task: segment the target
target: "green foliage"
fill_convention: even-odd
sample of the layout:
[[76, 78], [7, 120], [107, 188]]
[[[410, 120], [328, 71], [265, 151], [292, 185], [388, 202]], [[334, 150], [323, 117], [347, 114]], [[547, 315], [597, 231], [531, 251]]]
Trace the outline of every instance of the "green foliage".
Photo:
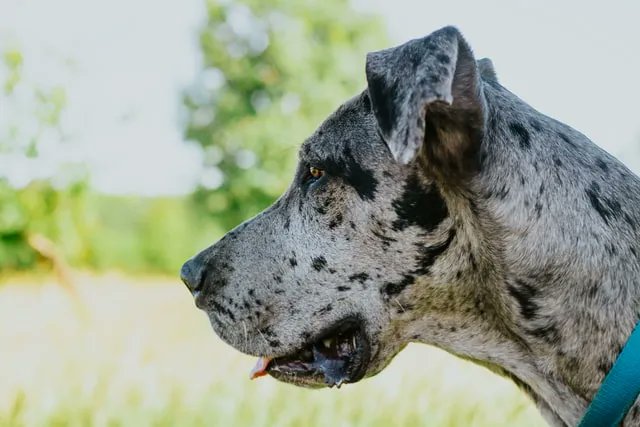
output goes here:
[[35, 260], [35, 255], [26, 242], [25, 231], [27, 227], [27, 216], [25, 210], [21, 204], [17, 193], [7, 185], [4, 181], [0, 180], [0, 270], [5, 269], [17, 269], [24, 268], [33, 264]]
[[[78, 233], [73, 233], [79, 224], [76, 220], [82, 217], [76, 213], [81, 207], [86, 187], [86, 175], [81, 174], [76, 178], [54, 188], [55, 175], [36, 179], [28, 175], [26, 182], [10, 186], [10, 177], [0, 169], [0, 271], [8, 269], [21, 269], [33, 266], [37, 259], [35, 252], [28, 244], [28, 236], [37, 233], [55, 241], [64, 236], [65, 249], [70, 250]], [[39, 88], [23, 79], [24, 60], [18, 49], [4, 51], [1, 69], [6, 72], [3, 87], [4, 91], [0, 99], [8, 114], [0, 122], [0, 159], [12, 161], [24, 161], [24, 165], [29, 165], [29, 159], [37, 159], [43, 134], [56, 135], [56, 140], [62, 140], [62, 135], [59, 126], [66, 102], [66, 93], [61, 87]]]
[[383, 47], [386, 43], [385, 33], [379, 19], [352, 11], [347, 0], [330, 0], [303, 2], [292, 0], [246, 0], [231, 2], [211, 0], [207, 3], [209, 20], [199, 34], [204, 67], [195, 83], [185, 94], [184, 101], [188, 111], [186, 138], [203, 146], [205, 167], [201, 186], [195, 194], [196, 203], [227, 229], [263, 208], [284, 190], [293, 172], [298, 146], [326, 116], [342, 102], [364, 88], [364, 58], [366, 52]]
[[15, 49], [11, 49], [4, 52], [3, 59], [7, 72], [7, 77], [4, 83], [4, 92], [8, 95], [14, 91], [21, 78], [21, 69], [23, 61], [22, 53]]
[[182, 263], [195, 253], [210, 244], [222, 235], [223, 231], [216, 223], [208, 220], [199, 211], [192, 209], [192, 202], [186, 197], [143, 198], [135, 197], [107, 196], [92, 194], [88, 200], [91, 221], [84, 233], [88, 253], [84, 259], [72, 259], [76, 264], [89, 266], [99, 270], [116, 269], [130, 272], [143, 273], [152, 271], [170, 274], [176, 276]]

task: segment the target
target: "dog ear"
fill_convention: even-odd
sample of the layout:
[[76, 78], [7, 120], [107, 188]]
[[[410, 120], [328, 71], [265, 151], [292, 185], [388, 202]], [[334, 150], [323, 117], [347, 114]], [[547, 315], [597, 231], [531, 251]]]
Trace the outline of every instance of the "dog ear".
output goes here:
[[396, 160], [405, 164], [413, 161], [420, 151], [425, 154], [426, 166], [432, 169], [464, 169], [470, 166], [468, 161], [473, 158], [483, 134], [485, 118], [484, 100], [480, 88], [479, 72], [471, 50], [458, 30], [453, 27], [445, 27], [423, 38], [410, 41], [397, 47], [367, 54], [366, 69], [369, 95], [380, 132]]
[[498, 83], [498, 78], [492, 61], [488, 58], [482, 58], [477, 61], [477, 66], [482, 80], [495, 83]]

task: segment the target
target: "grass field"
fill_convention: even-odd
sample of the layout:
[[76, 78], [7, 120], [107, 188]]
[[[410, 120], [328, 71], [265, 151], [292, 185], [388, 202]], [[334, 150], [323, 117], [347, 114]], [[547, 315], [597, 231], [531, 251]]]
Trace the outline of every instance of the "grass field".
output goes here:
[[426, 346], [408, 346], [381, 375], [338, 390], [305, 390], [281, 384], [268, 377], [251, 382], [247, 377], [254, 361], [223, 344], [213, 333], [204, 314], [196, 310], [190, 297], [182, 285], [175, 280], [135, 279], [114, 275], [95, 276], [83, 274], [77, 276], [77, 299], [47, 279], [16, 278], [0, 285], [0, 426], [299, 426], [303, 427], [324, 426], [340, 427], [361, 426], [538, 426], [545, 425], [528, 399], [510, 383], [478, 367]]

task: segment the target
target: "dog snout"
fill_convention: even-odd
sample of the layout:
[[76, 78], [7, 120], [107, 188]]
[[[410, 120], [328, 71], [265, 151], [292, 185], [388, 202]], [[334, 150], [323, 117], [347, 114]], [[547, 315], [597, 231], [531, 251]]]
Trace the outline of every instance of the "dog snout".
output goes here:
[[205, 265], [196, 258], [192, 258], [183, 264], [180, 271], [180, 277], [191, 293], [196, 297], [203, 287], [204, 281]]

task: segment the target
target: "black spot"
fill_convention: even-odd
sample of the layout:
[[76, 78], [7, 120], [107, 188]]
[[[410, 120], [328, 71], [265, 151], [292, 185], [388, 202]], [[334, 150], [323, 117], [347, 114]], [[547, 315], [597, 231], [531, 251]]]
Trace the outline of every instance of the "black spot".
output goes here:
[[363, 109], [364, 107], [365, 112], [370, 112], [371, 110], [371, 102], [367, 92], [363, 92], [363, 94], [361, 98]]
[[322, 256], [320, 256], [312, 259], [312, 266], [316, 271], [320, 271], [324, 269], [325, 268], [327, 263], [326, 259]]
[[213, 304], [214, 310], [220, 313], [224, 313], [226, 312], [226, 308], [222, 306], [222, 305], [215, 301], [213, 301]]
[[374, 175], [373, 171], [363, 168], [354, 157], [350, 147], [346, 144], [340, 159], [332, 158], [325, 159], [322, 163], [324, 168], [330, 175], [343, 178], [347, 184], [354, 188], [362, 200], [374, 200], [377, 189], [378, 182]]
[[384, 247], [388, 248], [389, 247], [391, 243], [398, 241], [394, 238], [389, 237], [374, 229], [370, 231], [372, 232], [372, 234], [379, 238], [382, 242]]
[[322, 215], [326, 214], [327, 211], [325, 207], [321, 206], [318, 206], [313, 209], [319, 214]]
[[589, 188], [585, 190], [586, 193], [592, 206], [598, 213], [607, 225], [609, 225], [610, 219], [618, 217], [620, 215], [621, 207], [619, 202], [603, 197], [600, 193], [600, 188], [598, 184], [593, 181]]
[[281, 345], [280, 341], [276, 340], [268, 340], [269, 344], [272, 348], [279, 347]]
[[356, 226], [354, 222], [352, 221], [351, 220], [349, 224], [350, 226], [354, 231], [356, 228]]
[[474, 300], [474, 305], [476, 309], [477, 313], [484, 317], [485, 313], [485, 303], [481, 298], [475, 297]]
[[472, 271], [476, 271], [478, 268], [476, 260], [474, 254], [469, 250], [468, 260]]
[[611, 256], [615, 256], [617, 253], [617, 251], [613, 243], [608, 243], [610, 244], [605, 244], [605, 249], [608, 255]]
[[380, 130], [386, 135], [390, 135], [392, 127], [395, 127], [398, 116], [398, 104], [395, 99], [396, 97], [398, 80], [394, 79], [390, 82], [385, 75], [381, 75], [374, 73], [369, 73], [367, 80], [368, 82], [368, 91]]
[[485, 165], [488, 157], [488, 154], [484, 144], [483, 144], [480, 149], [479, 154], [479, 161], [480, 165]]
[[398, 199], [394, 200], [392, 204], [398, 217], [392, 224], [393, 231], [401, 231], [412, 225], [418, 226], [427, 231], [433, 231], [448, 215], [448, 210], [446, 205], [435, 185], [425, 186], [421, 183], [416, 174], [410, 175], [405, 184], [402, 196]]
[[290, 226], [290, 219], [287, 215], [287, 219], [286, 217], [284, 224], [284, 228], [285, 230], [289, 230]]
[[297, 265], [297, 260], [294, 258], [289, 258], [289, 262], [291, 266], [292, 267], [298, 266]]
[[563, 164], [561, 160], [558, 156], [554, 154], [552, 157], [554, 164], [559, 167]]
[[607, 164], [602, 159], [598, 159], [596, 160], [596, 164], [603, 172], [607, 173], [609, 170], [609, 168]]
[[560, 340], [560, 334], [558, 329], [555, 324], [551, 322], [544, 326], [540, 327], [527, 331], [531, 335], [541, 339], [545, 341], [550, 344], [557, 344]]
[[609, 361], [605, 359], [603, 359], [599, 362], [598, 367], [599, 371], [603, 374], [607, 374], [609, 371], [611, 367], [612, 363]]
[[541, 202], [539, 200], [535, 202], [534, 208], [535, 212], [538, 219], [541, 217], [541, 214], [543, 206]]
[[341, 292], [344, 291], [350, 290], [351, 288], [347, 286], [337, 286], [336, 289], [337, 290]]
[[237, 320], [236, 319], [232, 311], [226, 308], [220, 304], [215, 301], [214, 300], [213, 305], [215, 310], [221, 314], [225, 314], [233, 321]]
[[328, 304], [328, 305], [314, 312], [314, 315], [320, 315], [325, 314], [329, 312], [333, 309], [332, 304]]
[[443, 53], [439, 53], [436, 55], [436, 59], [440, 62], [446, 65], [447, 65], [450, 63], [451, 59], [449, 56]]
[[249, 295], [252, 296], [253, 296], [255, 292], [254, 291], [253, 289], [250, 289], [248, 292]]
[[530, 135], [527, 129], [521, 124], [516, 122], [509, 123], [509, 130], [519, 139], [520, 146], [524, 149], [530, 148], [531, 144], [530, 139]]
[[343, 175], [348, 183], [356, 190], [362, 200], [373, 200], [377, 189], [378, 182], [371, 170], [364, 169], [354, 158], [349, 147], [347, 146], [344, 151], [344, 156], [346, 161]]
[[273, 331], [273, 327], [271, 326], [267, 326], [262, 330], [262, 334], [269, 337], [273, 337], [276, 336], [275, 332]]
[[343, 217], [341, 213], [338, 213], [331, 221], [329, 224], [329, 228], [332, 229], [341, 224], [343, 220]]
[[227, 279], [223, 277], [218, 277], [214, 279], [212, 283], [212, 287], [215, 289], [220, 289], [226, 286], [227, 284]]
[[507, 188], [506, 184], [503, 184], [501, 188], [495, 193], [496, 197], [502, 200], [504, 200], [509, 193], [509, 188]]
[[537, 303], [534, 300], [538, 294], [538, 292], [532, 285], [520, 280], [516, 280], [515, 284], [511, 283], [508, 286], [508, 290], [511, 296], [515, 298], [519, 305], [521, 314], [525, 319], [530, 320], [535, 317], [539, 308]]
[[629, 214], [625, 212], [624, 215], [624, 219], [631, 228], [635, 231], [636, 231], [636, 225], [634, 221], [632, 219]]
[[[279, 275], [273, 275], [273, 277], [274, 281], [278, 283], [282, 283], [283, 281], [281, 276]], [[250, 294], [251, 295], [253, 295], [252, 291]]]
[[419, 253], [417, 260], [418, 268], [413, 272], [417, 274], [424, 275], [429, 273], [432, 266], [440, 255], [445, 252], [452, 242], [456, 234], [456, 229], [450, 229], [446, 240], [442, 243], [431, 246], [419, 246]]
[[355, 274], [349, 276], [349, 281], [352, 282], [357, 281], [361, 283], [362, 284], [364, 284], [365, 281], [369, 279], [369, 275], [367, 273], [363, 272]]
[[414, 277], [410, 275], [404, 275], [401, 281], [395, 283], [389, 282], [385, 283], [381, 291], [384, 294], [388, 297], [399, 294], [408, 286], [414, 284]]

